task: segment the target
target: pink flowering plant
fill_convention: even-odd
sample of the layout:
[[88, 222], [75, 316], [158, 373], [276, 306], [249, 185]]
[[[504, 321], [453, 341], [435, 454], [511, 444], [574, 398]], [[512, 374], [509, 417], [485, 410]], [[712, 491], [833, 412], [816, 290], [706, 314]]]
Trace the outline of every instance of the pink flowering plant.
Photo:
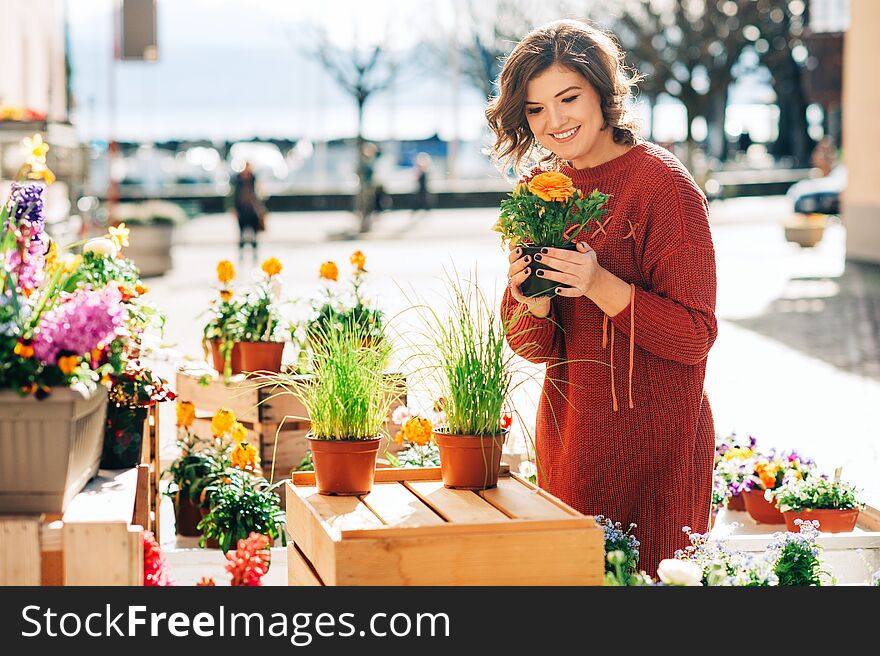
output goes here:
[[80, 383], [90, 386], [124, 370], [127, 359], [139, 351], [141, 334], [158, 313], [140, 298], [145, 291], [133, 264], [119, 255], [119, 248], [127, 243], [128, 232], [123, 225], [110, 227], [108, 235], [85, 243], [82, 256], [64, 253], [45, 231], [43, 191], [55, 178], [46, 166], [45, 157], [49, 147], [37, 136], [25, 140], [26, 159], [17, 175], [8, 198], [0, 207], [0, 388], [45, 398], [53, 387], [65, 387]]

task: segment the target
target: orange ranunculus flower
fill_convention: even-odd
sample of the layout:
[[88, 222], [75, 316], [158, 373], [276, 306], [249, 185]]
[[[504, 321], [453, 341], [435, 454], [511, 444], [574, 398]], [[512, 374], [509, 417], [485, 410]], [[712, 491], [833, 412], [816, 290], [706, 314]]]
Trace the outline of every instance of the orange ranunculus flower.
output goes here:
[[228, 433], [232, 428], [236, 420], [236, 418], [233, 412], [227, 408], [219, 408], [212, 419], [212, 431], [215, 437], [219, 437]]
[[230, 282], [235, 276], [235, 268], [232, 262], [228, 260], [221, 260], [217, 265], [217, 275], [220, 282], [224, 284]]
[[564, 202], [569, 200], [573, 195], [575, 191], [571, 178], [559, 172], [549, 171], [537, 175], [528, 182], [528, 188], [533, 194], [546, 201]]
[[220, 297], [223, 302], [229, 302], [234, 294], [231, 289], [226, 288], [220, 290]]
[[366, 259], [365, 254], [360, 250], [356, 250], [350, 257], [350, 263], [360, 272], [365, 271], [364, 267]]
[[271, 257], [273, 258], [269, 258], [263, 262], [261, 267], [264, 272], [270, 277], [276, 275], [282, 271], [282, 266], [280, 262], [277, 258]]
[[176, 425], [181, 428], [188, 429], [192, 426], [195, 418], [195, 407], [193, 403], [188, 401], [177, 402], [176, 411], [177, 420]]
[[328, 280], [337, 281], [338, 279], [338, 268], [336, 264], [330, 260], [321, 264], [319, 272], [320, 277]]

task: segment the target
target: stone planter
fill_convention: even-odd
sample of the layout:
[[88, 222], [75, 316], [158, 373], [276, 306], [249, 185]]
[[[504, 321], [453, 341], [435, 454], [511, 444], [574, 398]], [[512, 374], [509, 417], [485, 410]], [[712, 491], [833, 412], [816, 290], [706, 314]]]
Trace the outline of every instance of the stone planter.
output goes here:
[[0, 476], [0, 513], [62, 513], [70, 501], [98, 471], [102, 450], [108, 396], [104, 386], [92, 392], [75, 388], [56, 388], [46, 399], [39, 401], [32, 396], [22, 397], [11, 391], [0, 392]]
[[131, 244], [123, 249], [123, 254], [134, 262], [140, 272], [141, 277], [159, 276], [167, 272], [172, 267], [171, 249], [173, 241], [174, 225], [169, 223], [127, 224], [130, 231], [129, 240]]
[[823, 237], [825, 228], [827, 224], [827, 218], [823, 215], [800, 215], [785, 224], [784, 229], [785, 237], [787, 241], [799, 244], [802, 247], [812, 247], [818, 244]]

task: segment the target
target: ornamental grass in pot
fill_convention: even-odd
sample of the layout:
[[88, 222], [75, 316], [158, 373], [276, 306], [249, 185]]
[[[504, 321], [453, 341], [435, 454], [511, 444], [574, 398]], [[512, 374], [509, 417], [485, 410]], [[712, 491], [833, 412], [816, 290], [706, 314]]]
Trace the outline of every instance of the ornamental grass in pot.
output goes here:
[[420, 306], [427, 325], [428, 345], [420, 354], [421, 368], [433, 385], [439, 388], [445, 420], [442, 426], [434, 430], [434, 438], [439, 448], [442, 479], [445, 487], [477, 490], [496, 487], [503, 445], [509, 432], [509, 422], [505, 408], [513, 387], [514, 356], [506, 344], [507, 323], [487, 300], [475, 280], [449, 281], [450, 295], [447, 314], [439, 313], [429, 306]]
[[860, 500], [857, 490], [850, 484], [840, 480], [838, 471], [833, 479], [824, 476], [813, 476], [800, 480], [793, 479], [772, 492], [774, 498], [785, 519], [788, 531], [797, 531], [799, 526], [794, 523], [797, 519], [807, 522], [817, 521], [819, 532], [832, 533], [849, 532], [854, 529], [864, 502]]
[[307, 437], [312, 455], [317, 488], [320, 494], [349, 496], [365, 494], [371, 491], [383, 427], [395, 398], [399, 393], [398, 385], [394, 379], [385, 375], [390, 359], [390, 343], [388, 339], [369, 340], [362, 325], [349, 321], [340, 326], [332, 326], [320, 334], [320, 346], [312, 354], [312, 375], [300, 375], [283, 373], [265, 379], [272, 390], [271, 398], [278, 394], [290, 394], [297, 398], [306, 409], [308, 417], [284, 417], [288, 419], [310, 420], [311, 427]]
[[[562, 172], [546, 171], [522, 180], [501, 204], [501, 214], [493, 229], [502, 234], [502, 241], [522, 248], [523, 253], [533, 259], [547, 247], [575, 251], [575, 239], [587, 231], [602, 227], [602, 221], [607, 212], [604, 207], [610, 197], [597, 189], [586, 195], [575, 187], [571, 179]], [[521, 292], [527, 297], [554, 296], [557, 288], [566, 286], [558, 282], [542, 278], [543, 270], [552, 268], [535, 264], [528, 277], [521, 285]]]

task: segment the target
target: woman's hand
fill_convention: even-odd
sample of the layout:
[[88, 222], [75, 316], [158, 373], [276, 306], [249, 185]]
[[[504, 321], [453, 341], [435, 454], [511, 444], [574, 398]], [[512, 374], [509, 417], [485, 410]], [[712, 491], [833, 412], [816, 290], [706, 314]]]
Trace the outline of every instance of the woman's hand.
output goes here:
[[519, 302], [526, 305], [532, 314], [539, 317], [547, 317], [550, 313], [550, 297], [529, 298], [522, 294], [520, 287], [529, 275], [531, 271], [531, 257], [522, 255], [522, 248], [512, 248], [509, 255], [508, 285], [510, 289], [512, 297]]
[[534, 266], [544, 265], [556, 270], [538, 269], [536, 275], [552, 281], [561, 283], [569, 287], [557, 287], [557, 295], [568, 297], [590, 296], [591, 291], [599, 278], [602, 269], [598, 264], [595, 251], [585, 242], [577, 242], [575, 252], [556, 248], [545, 248], [538, 254], [534, 256], [535, 262]]

